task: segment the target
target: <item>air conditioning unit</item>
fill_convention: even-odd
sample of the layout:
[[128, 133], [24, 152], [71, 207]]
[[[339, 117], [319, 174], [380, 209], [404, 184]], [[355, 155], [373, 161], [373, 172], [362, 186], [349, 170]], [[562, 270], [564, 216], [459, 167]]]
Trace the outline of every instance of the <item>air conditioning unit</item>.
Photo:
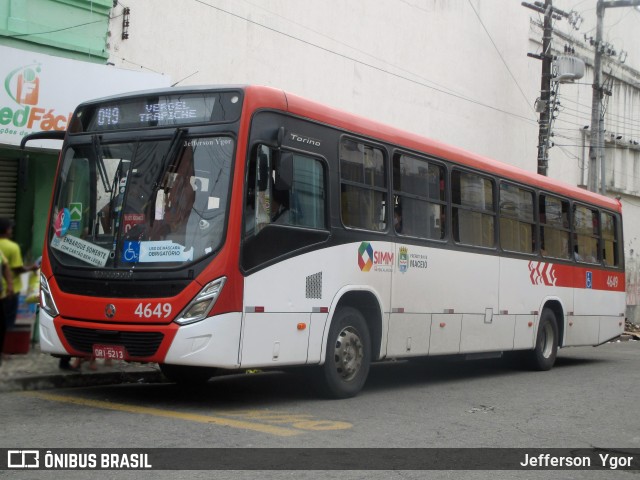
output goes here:
[[556, 75], [553, 80], [560, 83], [569, 83], [582, 78], [584, 76], [585, 68], [585, 62], [581, 59], [575, 56], [566, 55], [562, 55], [555, 58], [555, 71]]

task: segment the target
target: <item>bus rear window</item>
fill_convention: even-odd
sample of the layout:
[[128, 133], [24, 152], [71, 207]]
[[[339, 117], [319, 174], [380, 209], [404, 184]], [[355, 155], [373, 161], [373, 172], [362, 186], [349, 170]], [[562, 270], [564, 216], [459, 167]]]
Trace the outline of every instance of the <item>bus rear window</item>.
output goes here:
[[604, 264], [608, 266], [620, 266], [620, 244], [618, 241], [618, 220], [614, 215], [607, 213], [601, 213], [602, 237], [602, 247]]

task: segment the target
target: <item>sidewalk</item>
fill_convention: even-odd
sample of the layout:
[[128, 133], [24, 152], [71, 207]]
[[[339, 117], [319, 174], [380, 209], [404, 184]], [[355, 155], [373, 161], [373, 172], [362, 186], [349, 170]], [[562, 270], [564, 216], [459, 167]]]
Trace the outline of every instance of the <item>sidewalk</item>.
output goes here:
[[121, 362], [113, 362], [113, 366], [105, 366], [102, 360], [97, 360], [97, 370], [93, 371], [88, 369], [88, 362], [84, 362], [79, 370], [61, 370], [58, 365], [59, 359], [40, 352], [38, 344], [31, 346], [29, 353], [25, 354], [13, 354], [3, 359], [0, 365], [0, 393], [24, 390], [38, 390], [65, 387], [74, 387], [128, 383], [158, 383], [164, 380], [157, 364], [145, 364]]

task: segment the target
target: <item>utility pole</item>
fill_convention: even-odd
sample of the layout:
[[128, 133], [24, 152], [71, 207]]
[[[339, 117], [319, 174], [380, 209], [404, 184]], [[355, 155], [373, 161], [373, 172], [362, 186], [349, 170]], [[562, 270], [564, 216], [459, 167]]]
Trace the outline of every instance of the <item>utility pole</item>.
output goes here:
[[545, 0], [544, 4], [536, 1], [533, 5], [522, 1], [521, 5], [536, 11], [544, 15], [542, 46], [542, 54], [536, 54], [528, 53], [529, 57], [536, 58], [542, 61], [542, 68], [540, 94], [539, 102], [537, 103], [536, 110], [540, 112], [539, 121], [539, 132], [537, 166], [537, 172], [542, 175], [547, 175], [548, 165], [548, 152], [550, 143], [552, 112], [551, 86], [552, 74], [552, 63], [554, 58], [551, 52], [551, 44], [553, 32], [552, 20], [566, 18], [571, 15], [552, 6], [552, 0]]
[[594, 76], [592, 90], [591, 137], [590, 135], [588, 182], [589, 190], [594, 192], [598, 192], [598, 177], [597, 173], [598, 163], [601, 167], [601, 193], [604, 194], [604, 185], [605, 181], [604, 176], [603, 148], [604, 136], [604, 119], [601, 111], [603, 94], [602, 85], [602, 45], [604, 10], [604, 4], [602, 0], [598, 0], [596, 10], [597, 17], [595, 47], [594, 66]]
[[542, 59], [541, 92], [540, 99], [545, 109], [540, 113], [539, 122], [539, 130], [537, 170], [539, 174], [547, 176], [548, 168], [548, 150], [550, 130], [550, 117], [552, 113], [550, 111], [551, 87], [551, 70], [552, 66], [551, 43], [553, 31], [552, 24], [552, 0], [545, 0], [545, 12], [543, 28], [542, 51]]
[[591, 130], [589, 156], [588, 187], [593, 192], [598, 191], [598, 162], [600, 166], [600, 193], [604, 195], [606, 191], [604, 143], [604, 120], [603, 103], [604, 89], [602, 83], [602, 56], [604, 52], [603, 35], [603, 24], [605, 9], [623, 7], [640, 6], [640, 0], [624, 0], [608, 1], [598, 0], [596, 10], [597, 17], [594, 62], [594, 75], [592, 99]]

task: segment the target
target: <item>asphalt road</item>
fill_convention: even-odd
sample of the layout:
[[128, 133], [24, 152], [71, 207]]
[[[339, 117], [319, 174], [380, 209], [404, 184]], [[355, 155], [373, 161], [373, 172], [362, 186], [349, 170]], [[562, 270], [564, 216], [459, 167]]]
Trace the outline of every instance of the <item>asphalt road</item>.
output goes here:
[[[563, 349], [553, 370], [546, 372], [527, 372], [506, 365], [499, 360], [398, 362], [374, 365], [364, 391], [357, 398], [334, 401], [318, 399], [302, 374], [274, 372], [216, 378], [197, 390], [169, 384], [101, 386], [97, 387], [0, 394], [1, 448], [73, 448], [230, 447], [234, 448], [297, 447], [426, 447], [619, 448], [640, 448], [640, 342], [629, 341], [593, 347]], [[390, 472], [259, 472], [177, 472], [33, 472], [27, 477], [7, 471], [7, 478], [308, 478], [564, 478], [639, 478], [640, 472], [584, 471], [439, 472], [402, 471]]]

